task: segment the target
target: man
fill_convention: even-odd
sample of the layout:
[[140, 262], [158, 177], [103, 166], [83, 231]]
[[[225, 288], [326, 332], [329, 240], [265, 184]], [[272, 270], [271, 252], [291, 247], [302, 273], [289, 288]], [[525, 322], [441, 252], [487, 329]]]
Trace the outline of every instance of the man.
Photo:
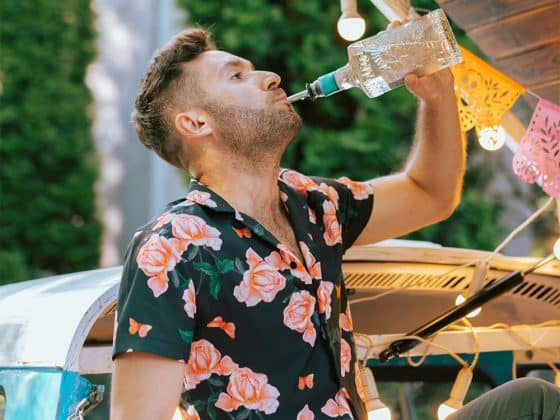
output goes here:
[[451, 72], [447, 69], [421, 79], [412, 74], [405, 77], [406, 88], [420, 99], [415, 144], [403, 172], [365, 182], [317, 178], [279, 169], [282, 154], [301, 128], [301, 119], [287, 101], [278, 74], [253, 69], [251, 62], [215, 48], [207, 32], [199, 29], [184, 31], [155, 56], [142, 82], [133, 118], [140, 141], [170, 163], [191, 173], [193, 180], [186, 198], [172, 202], [158, 219], [138, 231], [128, 249], [119, 296], [114, 357], [112, 417], [116, 419], [170, 419], [182, 395], [187, 419], [273, 418], [277, 419], [368, 418], [356, 366], [351, 317], [341, 272], [342, 253], [350, 246], [397, 237], [447, 218], [459, 202], [465, 163], [465, 146], [461, 137]]

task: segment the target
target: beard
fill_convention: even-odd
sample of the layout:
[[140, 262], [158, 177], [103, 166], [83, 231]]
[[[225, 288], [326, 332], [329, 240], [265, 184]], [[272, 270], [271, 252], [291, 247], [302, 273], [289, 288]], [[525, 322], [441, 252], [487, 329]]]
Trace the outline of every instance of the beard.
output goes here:
[[261, 165], [275, 158], [279, 161], [285, 150], [299, 131], [302, 124], [301, 117], [293, 110], [275, 108], [261, 109], [255, 109], [217, 104], [206, 104], [205, 108], [213, 117], [215, 124], [214, 130], [217, 136], [229, 152], [253, 165]]

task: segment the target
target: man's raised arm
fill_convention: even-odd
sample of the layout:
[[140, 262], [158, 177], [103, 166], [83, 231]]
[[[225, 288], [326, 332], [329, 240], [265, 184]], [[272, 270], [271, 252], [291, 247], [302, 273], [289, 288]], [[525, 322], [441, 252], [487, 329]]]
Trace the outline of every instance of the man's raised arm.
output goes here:
[[112, 380], [110, 416], [111, 420], [171, 420], [179, 402], [183, 384], [185, 363], [145, 352], [131, 352], [118, 355], [114, 362]]
[[453, 86], [453, 77], [450, 70], [446, 69], [431, 75], [419, 78], [412, 74], [406, 76], [405, 83], [408, 89], [419, 98], [419, 106], [415, 139], [413, 148], [404, 170], [399, 173], [371, 180], [375, 197], [372, 216], [355, 243], [360, 244], [374, 243], [386, 239], [398, 237], [449, 217], [459, 203], [466, 163], [465, 143], [460, 131], [457, 106]]

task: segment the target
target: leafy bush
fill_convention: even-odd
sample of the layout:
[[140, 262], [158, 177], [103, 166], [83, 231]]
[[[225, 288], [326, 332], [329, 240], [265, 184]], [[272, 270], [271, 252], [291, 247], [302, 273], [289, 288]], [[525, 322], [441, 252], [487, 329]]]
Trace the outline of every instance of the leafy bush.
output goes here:
[[33, 275], [39, 271], [66, 272], [90, 268], [98, 265], [101, 227], [95, 216], [95, 199], [93, 186], [97, 176], [91, 133], [91, 96], [84, 82], [86, 68], [95, 56], [92, 12], [89, 0], [71, 0], [60, 2], [45, 0], [5, 0], [0, 3], [0, 37], [2, 44], [2, 57], [0, 71], [0, 136], [0, 176], [1, 182], [0, 201], [0, 249], [23, 257]]
[[12, 251], [0, 251], [0, 286], [5, 284], [30, 279], [30, 274], [23, 255], [21, 253]]
[[[260, 69], [272, 70], [283, 77], [282, 85], [288, 93], [300, 92], [308, 82], [347, 63], [346, 44], [336, 33], [336, 23], [341, 11], [338, 1], [327, 2], [316, 0], [297, 1], [243, 0], [229, 2], [177, 0], [189, 13], [189, 24], [196, 24], [211, 29], [219, 48], [249, 59]], [[345, 175], [361, 180], [391, 173], [402, 166], [410, 148], [414, 131], [416, 100], [403, 87], [374, 99], [368, 99], [363, 93], [356, 89], [314, 102], [297, 103], [297, 108], [304, 121], [304, 127], [285, 155], [283, 165], [309, 174], [335, 177]], [[486, 164], [476, 163], [478, 159], [470, 159], [462, 203], [453, 216], [444, 222], [412, 234], [410, 238], [434, 241], [450, 246], [490, 249], [499, 243], [501, 230], [497, 222], [501, 211], [501, 205], [483, 194], [491, 177], [484, 177]], [[368, 2], [360, 3], [360, 12], [367, 22], [367, 34], [373, 34], [387, 26], [386, 19]], [[439, 7], [431, 0], [414, 1], [414, 6], [432, 9]], [[459, 33], [459, 42], [471, 49], [473, 44]], [[470, 144], [469, 151], [471, 158], [481, 152]]]

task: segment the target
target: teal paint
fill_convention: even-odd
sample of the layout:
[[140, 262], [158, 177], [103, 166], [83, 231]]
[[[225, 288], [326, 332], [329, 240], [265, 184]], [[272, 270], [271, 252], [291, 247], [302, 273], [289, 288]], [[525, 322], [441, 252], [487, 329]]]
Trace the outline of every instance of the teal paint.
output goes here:
[[77, 372], [63, 371], [60, 389], [60, 395], [61, 395], [58, 412], [57, 420], [67, 420], [68, 416], [75, 411], [76, 406], [81, 400], [89, 395], [92, 385], [88, 380], [82, 377]]
[[4, 389], [6, 401], [5, 414], [5, 420], [66, 420], [68, 416], [74, 409], [78, 402], [89, 395], [91, 383], [77, 373], [65, 371], [55, 368], [8, 368], [0, 367], [0, 384]]
[[[498, 385], [502, 384], [512, 379], [512, 371], [513, 355], [511, 351], [504, 351], [500, 352], [482, 352], [475, 368], [484, 372]], [[422, 366], [445, 367], [460, 367], [459, 363], [450, 355], [433, 355], [427, 357]], [[399, 357], [383, 363], [376, 359], [369, 359], [367, 365], [372, 368], [379, 367], [388, 367], [393, 366], [415, 368], [408, 364], [407, 359], [403, 357]], [[469, 363], [473, 360], [473, 354], [459, 354], [459, 356]], [[413, 358], [416, 360], [419, 358]]]
[[5, 420], [55, 420], [56, 416], [57, 408], [60, 396], [59, 392], [62, 374], [62, 371], [55, 369], [8, 369], [0, 368], [0, 385], [4, 387], [6, 401]]

